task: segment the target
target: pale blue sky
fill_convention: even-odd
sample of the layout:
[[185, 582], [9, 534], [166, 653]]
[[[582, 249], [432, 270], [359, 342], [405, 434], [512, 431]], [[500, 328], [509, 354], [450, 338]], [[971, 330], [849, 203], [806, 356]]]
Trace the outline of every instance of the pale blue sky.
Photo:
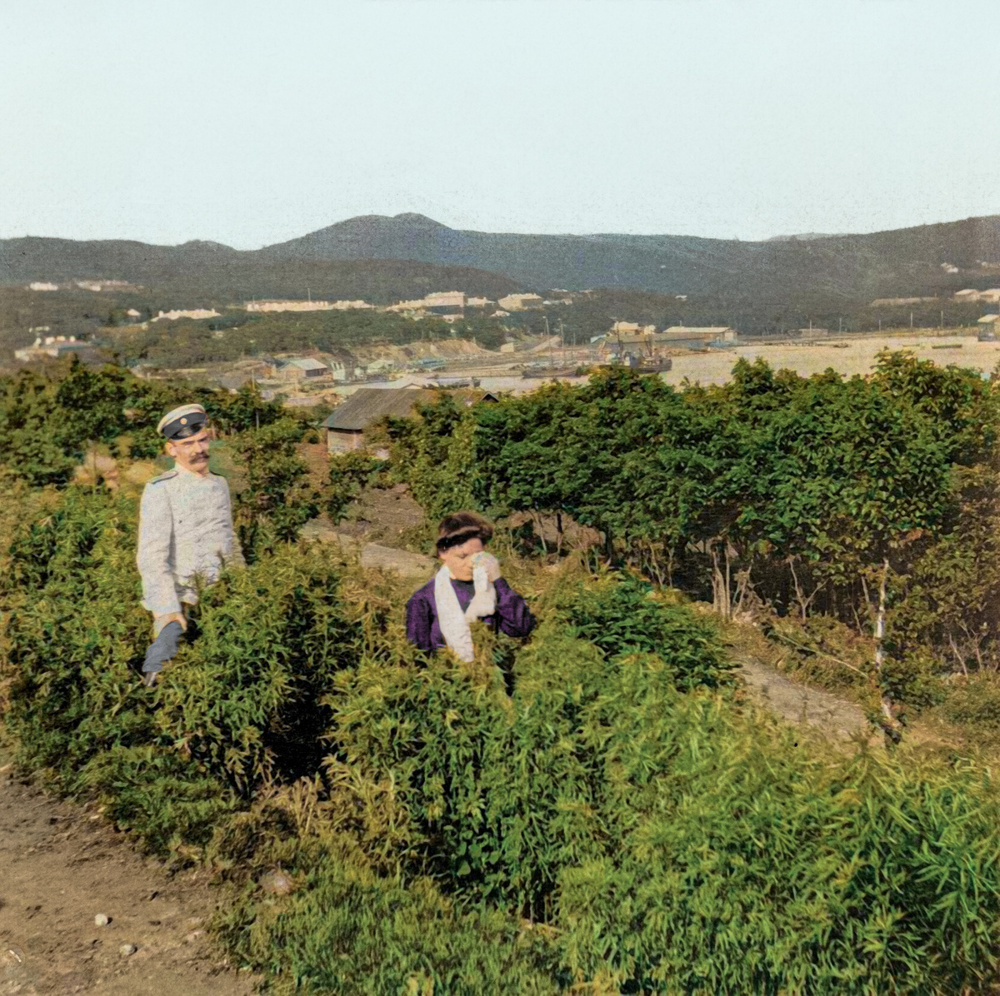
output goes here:
[[358, 214], [417, 211], [453, 227], [491, 231], [664, 233], [752, 239], [793, 232], [871, 231], [1000, 212], [1000, 66], [1000, 5], [993, 0], [614, 0], [371, 0], [121, 0], [0, 0], [0, 237], [134, 238], [166, 245], [201, 237], [248, 249], [294, 237]]

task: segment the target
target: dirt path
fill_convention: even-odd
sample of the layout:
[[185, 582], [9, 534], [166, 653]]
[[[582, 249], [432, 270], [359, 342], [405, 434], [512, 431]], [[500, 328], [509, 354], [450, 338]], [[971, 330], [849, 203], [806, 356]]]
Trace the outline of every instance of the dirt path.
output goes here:
[[[214, 894], [203, 878], [184, 873], [171, 878], [160, 864], [137, 855], [127, 835], [116, 833], [83, 808], [59, 801], [18, 778], [8, 758], [0, 753], [0, 996], [43, 996], [47, 994], [97, 994], [111, 996], [247, 996], [256, 991], [256, 980], [231, 968], [203, 931], [203, 923], [215, 906]], [[94, 923], [100, 913], [110, 918], [106, 927]]]
[[837, 738], [848, 739], [856, 734], [870, 732], [871, 728], [860, 707], [831, 693], [795, 682], [752, 657], [739, 657], [741, 676], [746, 683], [752, 699], [785, 721], [793, 723], [804, 723]]

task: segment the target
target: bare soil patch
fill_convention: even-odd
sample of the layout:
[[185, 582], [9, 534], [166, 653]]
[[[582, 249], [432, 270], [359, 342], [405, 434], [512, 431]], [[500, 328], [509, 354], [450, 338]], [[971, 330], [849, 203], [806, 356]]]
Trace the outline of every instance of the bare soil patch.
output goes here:
[[421, 506], [412, 498], [406, 485], [401, 484], [387, 490], [374, 488], [364, 490], [347, 508], [343, 519], [336, 527], [338, 531], [367, 542], [393, 546], [404, 546], [408, 534], [426, 523], [426, 515]]
[[[0, 752], [0, 996], [44, 996], [48, 994], [96, 994], [118, 996], [251, 996], [260, 981], [234, 969], [205, 933], [205, 922], [216, 907], [217, 899], [203, 872], [170, 875], [161, 863], [139, 856], [127, 835], [115, 832], [92, 810], [57, 800], [18, 776], [8, 757]], [[100, 913], [110, 919], [103, 927], [94, 922]]]
[[786, 722], [802, 724], [817, 728], [827, 735], [846, 740], [861, 734], [870, 733], [871, 728], [862, 709], [855, 704], [823, 690], [794, 681], [752, 657], [742, 657], [739, 673], [745, 682], [751, 700]]
[[923, 333], [852, 336], [829, 336], [826, 340], [777, 343], [757, 342], [741, 344], [732, 349], [688, 353], [674, 356], [672, 370], [660, 376], [668, 383], [679, 386], [685, 378], [705, 384], [721, 384], [729, 382], [733, 365], [742, 357], [750, 362], [762, 357], [775, 370], [785, 368], [807, 377], [831, 368], [845, 376], [868, 375], [873, 371], [879, 351], [885, 350], [911, 350], [922, 360], [931, 360], [940, 366], [972, 367], [984, 373], [990, 372], [1000, 360], [1000, 342], [978, 342], [974, 330], [953, 330], [929, 330]]

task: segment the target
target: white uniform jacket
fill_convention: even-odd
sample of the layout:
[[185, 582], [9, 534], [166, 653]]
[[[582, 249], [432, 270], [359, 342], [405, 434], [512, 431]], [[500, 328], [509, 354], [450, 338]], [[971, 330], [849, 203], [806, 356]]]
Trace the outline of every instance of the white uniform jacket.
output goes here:
[[155, 478], [145, 486], [141, 500], [137, 560], [143, 587], [143, 606], [155, 615], [181, 612], [181, 603], [194, 604], [198, 601], [193, 578], [197, 575], [209, 584], [218, 578], [224, 564], [243, 565], [243, 556], [234, 532], [228, 481], [215, 473], [202, 476], [178, 467]]

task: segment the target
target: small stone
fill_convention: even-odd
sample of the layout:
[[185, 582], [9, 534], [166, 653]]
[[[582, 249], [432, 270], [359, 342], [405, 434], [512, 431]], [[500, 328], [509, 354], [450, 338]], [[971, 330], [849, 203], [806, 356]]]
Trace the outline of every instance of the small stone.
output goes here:
[[107, 926], [110, 922], [110, 917], [104, 913], [100, 913], [95, 916], [94, 921], [96, 926], [101, 927]]
[[200, 929], [191, 932], [186, 935], [185, 940], [188, 943], [192, 943], [196, 941], [200, 938], [205, 935], [205, 931]]
[[124, 956], [128, 957], [136, 953], [138, 949], [136, 945], [132, 944], [123, 944], [119, 949], [120, 953]]
[[264, 891], [276, 895], [287, 895], [294, 890], [294, 884], [291, 876], [279, 869], [279, 870], [269, 872], [262, 876], [259, 882]]

